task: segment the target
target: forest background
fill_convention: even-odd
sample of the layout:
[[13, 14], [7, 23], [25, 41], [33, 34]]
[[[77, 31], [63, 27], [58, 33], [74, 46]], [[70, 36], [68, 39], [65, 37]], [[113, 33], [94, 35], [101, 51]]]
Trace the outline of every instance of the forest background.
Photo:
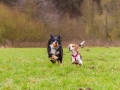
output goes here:
[[118, 0], [0, 0], [0, 46], [3, 47], [46, 47], [50, 34], [55, 35], [53, 36], [59, 35], [63, 38], [62, 39], [63, 46], [67, 46], [70, 43], [74, 43], [78, 44], [84, 40], [86, 41], [86, 46], [119, 46], [120, 42], [120, 1]]

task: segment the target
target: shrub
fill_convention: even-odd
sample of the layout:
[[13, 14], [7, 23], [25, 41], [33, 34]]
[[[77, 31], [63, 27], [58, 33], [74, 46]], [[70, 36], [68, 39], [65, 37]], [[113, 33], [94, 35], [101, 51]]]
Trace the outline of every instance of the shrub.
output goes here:
[[0, 4], [0, 18], [1, 16], [0, 21], [0, 42], [2, 43], [6, 41], [4, 40], [8, 40], [12, 42], [16, 42], [29, 41], [35, 41], [33, 42], [41, 41], [45, 38], [43, 36], [44, 32], [44, 23], [43, 23], [39, 21], [35, 21], [29, 17], [25, 14], [21, 12], [17, 9], [15, 8], [13, 9], [12, 7], [12, 9], [2, 4]]

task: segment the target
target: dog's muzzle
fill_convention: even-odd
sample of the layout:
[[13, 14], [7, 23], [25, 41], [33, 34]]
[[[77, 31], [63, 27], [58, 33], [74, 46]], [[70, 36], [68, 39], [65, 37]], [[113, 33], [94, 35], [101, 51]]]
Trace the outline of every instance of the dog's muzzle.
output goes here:
[[53, 47], [56, 47], [54, 48], [58, 47], [58, 42], [56, 40], [54, 43], [53, 41], [53, 45], [52, 43]]
[[69, 51], [71, 51], [70, 46], [68, 46]]

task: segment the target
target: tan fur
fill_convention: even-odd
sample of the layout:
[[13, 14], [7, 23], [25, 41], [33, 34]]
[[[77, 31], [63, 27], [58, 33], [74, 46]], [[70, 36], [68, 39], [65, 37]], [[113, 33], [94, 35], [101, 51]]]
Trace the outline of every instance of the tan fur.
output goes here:
[[50, 56], [50, 59], [55, 61], [59, 58], [58, 57], [54, 55], [53, 54], [51, 58]]
[[78, 51], [80, 47], [78, 45], [74, 44], [75, 48], [75, 51]]
[[72, 44], [73, 47], [75, 51], [79, 51], [80, 47], [77, 45], [76, 44]]

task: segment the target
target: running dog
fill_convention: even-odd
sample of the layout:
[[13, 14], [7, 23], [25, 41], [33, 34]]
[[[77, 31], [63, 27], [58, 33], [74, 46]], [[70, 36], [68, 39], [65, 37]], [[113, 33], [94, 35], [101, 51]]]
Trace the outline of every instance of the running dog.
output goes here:
[[69, 44], [68, 48], [69, 50], [70, 52], [71, 50], [72, 56], [71, 54], [72, 58], [72, 64], [77, 64], [82, 65], [82, 57], [79, 52], [78, 52], [81, 47], [84, 43], [86, 41], [84, 41], [78, 45], [74, 44]]
[[50, 39], [48, 41], [47, 47], [48, 57], [49, 57], [51, 62], [54, 63], [56, 63], [57, 60], [59, 64], [62, 64], [63, 54], [63, 49], [61, 43], [61, 39], [60, 35], [58, 36], [52, 36], [50, 33]]

